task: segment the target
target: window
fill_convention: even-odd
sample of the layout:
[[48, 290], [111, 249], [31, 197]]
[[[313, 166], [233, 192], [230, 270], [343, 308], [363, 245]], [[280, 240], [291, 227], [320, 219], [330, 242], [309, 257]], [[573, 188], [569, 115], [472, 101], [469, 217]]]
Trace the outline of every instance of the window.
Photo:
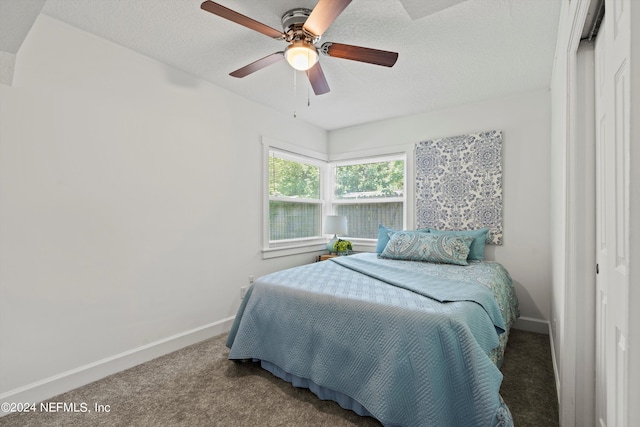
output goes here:
[[407, 166], [406, 158], [410, 153], [344, 160], [329, 162], [326, 154], [263, 137], [263, 186], [264, 190], [263, 209], [263, 259], [325, 250], [329, 236], [323, 233], [323, 224], [327, 215], [345, 215], [348, 219], [348, 232], [346, 237], [358, 246], [357, 250], [369, 250], [371, 245], [377, 239], [378, 225], [382, 224], [395, 229], [403, 229], [407, 219], [406, 206], [406, 186], [405, 177]]
[[333, 206], [335, 214], [347, 216], [348, 220], [348, 238], [376, 239], [378, 234], [378, 225], [382, 224], [394, 229], [403, 229], [404, 224], [405, 186], [405, 156], [388, 157], [337, 163], [334, 168]]
[[321, 161], [287, 152], [269, 148], [268, 155], [268, 247], [291, 246], [305, 244], [322, 239], [322, 220], [323, 204], [321, 184], [326, 163]]

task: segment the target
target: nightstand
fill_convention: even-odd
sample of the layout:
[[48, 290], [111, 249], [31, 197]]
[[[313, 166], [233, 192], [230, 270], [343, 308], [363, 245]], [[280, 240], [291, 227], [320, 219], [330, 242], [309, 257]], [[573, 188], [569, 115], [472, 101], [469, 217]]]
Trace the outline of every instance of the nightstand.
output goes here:
[[339, 256], [340, 255], [334, 254], [323, 254], [325, 255], [321, 255], [318, 257], [318, 261], [324, 261], [331, 258]]

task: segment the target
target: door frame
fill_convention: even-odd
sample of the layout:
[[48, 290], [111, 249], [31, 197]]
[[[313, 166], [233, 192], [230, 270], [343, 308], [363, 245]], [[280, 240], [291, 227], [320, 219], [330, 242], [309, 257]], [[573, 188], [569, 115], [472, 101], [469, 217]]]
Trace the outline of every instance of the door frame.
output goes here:
[[[562, 338], [559, 401], [561, 425], [569, 426], [580, 425], [589, 425], [594, 422], [595, 390], [595, 364], [594, 360], [595, 350], [595, 232], [595, 150], [593, 89], [590, 94], [585, 92], [589, 76], [593, 77], [593, 69], [589, 70], [589, 63], [578, 58], [583, 29], [592, 0], [578, 1], [570, 30], [566, 54], [566, 79], [567, 83], [565, 165], [565, 231], [564, 312]], [[585, 108], [584, 102], [590, 103], [592, 110]], [[593, 354], [587, 356], [586, 351]]]

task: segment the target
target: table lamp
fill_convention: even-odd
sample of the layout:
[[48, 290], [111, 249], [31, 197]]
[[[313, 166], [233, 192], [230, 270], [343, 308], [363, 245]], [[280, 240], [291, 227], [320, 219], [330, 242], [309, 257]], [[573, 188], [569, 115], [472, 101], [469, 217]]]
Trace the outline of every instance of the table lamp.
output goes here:
[[338, 241], [338, 235], [345, 235], [347, 232], [347, 216], [331, 215], [326, 217], [324, 228], [325, 234], [334, 234], [333, 238], [329, 241], [327, 245], [327, 249], [331, 253], [336, 252], [334, 248], [335, 243]]

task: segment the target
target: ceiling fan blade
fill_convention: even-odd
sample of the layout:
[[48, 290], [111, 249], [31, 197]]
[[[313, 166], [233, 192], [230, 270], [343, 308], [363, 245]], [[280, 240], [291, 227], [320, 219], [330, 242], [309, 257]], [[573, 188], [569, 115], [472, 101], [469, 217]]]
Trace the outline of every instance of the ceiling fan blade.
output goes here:
[[260, 70], [279, 61], [284, 60], [284, 52], [283, 51], [271, 54], [241, 68], [230, 73], [230, 75], [234, 77], [241, 78]]
[[391, 67], [396, 63], [399, 53], [350, 45], [328, 42], [323, 44], [320, 50], [329, 56], [369, 63], [371, 64]]
[[320, 95], [324, 94], [330, 91], [328, 84], [322, 69], [318, 61], [314, 66], [306, 71], [308, 77], [315, 94]]
[[273, 38], [278, 39], [282, 39], [286, 36], [280, 31], [261, 23], [212, 1], [208, 0], [201, 3], [201, 9], [209, 12], [256, 31]]
[[322, 35], [338, 16], [351, 2], [351, 0], [319, 0], [315, 7], [307, 19], [303, 26], [304, 29], [314, 35], [318, 36]]

